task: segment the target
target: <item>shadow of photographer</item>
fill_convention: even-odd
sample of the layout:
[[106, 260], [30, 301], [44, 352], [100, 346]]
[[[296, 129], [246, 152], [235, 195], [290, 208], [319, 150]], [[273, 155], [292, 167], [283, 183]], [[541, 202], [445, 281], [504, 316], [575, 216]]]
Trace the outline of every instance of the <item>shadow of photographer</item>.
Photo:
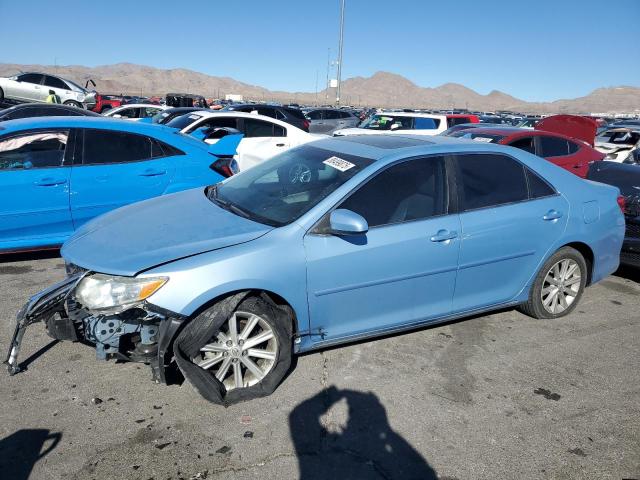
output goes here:
[[27, 480], [30, 476], [34, 466], [38, 461], [55, 449], [62, 437], [61, 432], [55, 432], [51, 433], [49, 429], [24, 429], [19, 430], [8, 436], [0, 440], [0, 477], [15, 480]]
[[[400, 478], [404, 480], [417, 479], [426, 480], [437, 479], [436, 473], [427, 462], [408, 442], [392, 429], [388, 422], [386, 411], [375, 394], [348, 390], [340, 390], [335, 387], [330, 387], [296, 406], [289, 416], [289, 425], [299, 464], [300, 480], [335, 478], [346, 479]], [[327, 424], [326, 416], [331, 408], [344, 401], [348, 410], [348, 420], [343, 428]]]

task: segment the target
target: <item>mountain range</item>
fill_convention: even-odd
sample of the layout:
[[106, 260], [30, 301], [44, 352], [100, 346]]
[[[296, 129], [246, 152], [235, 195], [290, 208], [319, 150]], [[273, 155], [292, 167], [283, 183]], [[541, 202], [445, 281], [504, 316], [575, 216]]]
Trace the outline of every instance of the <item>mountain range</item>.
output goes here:
[[[640, 87], [618, 86], [597, 89], [585, 96], [572, 99], [561, 99], [551, 102], [528, 102], [495, 90], [485, 96], [461, 84], [449, 83], [432, 88], [419, 86], [402, 76], [387, 72], [378, 72], [369, 77], [355, 77], [344, 80], [341, 86], [342, 104], [383, 107], [405, 107], [438, 109], [461, 108], [484, 111], [507, 110], [526, 113], [589, 113], [640, 112]], [[164, 69], [127, 63], [90, 67], [74, 65], [67, 66], [0, 64], [0, 76], [8, 76], [23, 71], [49, 72], [74, 81], [82, 85], [89, 79], [94, 79], [98, 92], [105, 93], [140, 95], [163, 95], [169, 92], [183, 92], [200, 94], [208, 98], [223, 98], [225, 94], [240, 94], [246, 100], [269, 101], [305, 104], [329, 104], [335, 99], [335, 89], [329, 89], [318, 92], [294, 92], [274, 91], [255, 85], [247, 84], [225, 76], [212, 76], [186, 69]]]

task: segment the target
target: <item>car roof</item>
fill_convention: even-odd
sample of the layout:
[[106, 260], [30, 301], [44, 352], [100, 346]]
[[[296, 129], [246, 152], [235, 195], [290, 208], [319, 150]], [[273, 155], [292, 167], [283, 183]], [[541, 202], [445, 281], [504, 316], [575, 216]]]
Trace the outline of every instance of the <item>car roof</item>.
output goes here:
[[10, 133], [33, 129], [58, 128], [95, 128], [124, 131], [145, 134], [156, 137], [168, 133], [175, 133], [175, 129], [171, 129], [165, 126], [142, 122], [133, 122], [101, 116], [100, 117], [68, 116], [48, 116], [46, 117], [35, 117], [13, 120], [2, 122], [3, 129], [2, 134]]

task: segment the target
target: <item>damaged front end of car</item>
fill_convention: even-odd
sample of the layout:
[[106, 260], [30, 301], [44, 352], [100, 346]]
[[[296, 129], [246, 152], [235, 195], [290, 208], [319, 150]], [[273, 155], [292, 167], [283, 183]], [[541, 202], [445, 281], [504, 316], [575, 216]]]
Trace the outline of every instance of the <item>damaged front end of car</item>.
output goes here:
[[68, 265], [66, 279], [33, 296], [18, 313], [16, 325], [5, 363], [11, 376], [21, 371], [18, 358], [22, 341], [27, 326], [39, 322], [43, 322], [49, 335], [54, 339], [76, 341], [93, 345], [98, 359], [140, 362], [151, 366], [154, 381], [167, 384], [167, 368], [171, 360], [170, 351], [171, 341], [186, 318], [182, 315], [168, 311], [150, 303], [145, 300], [166, 283], [168, 278], [142, 278], [113, 276], [87, 271]]

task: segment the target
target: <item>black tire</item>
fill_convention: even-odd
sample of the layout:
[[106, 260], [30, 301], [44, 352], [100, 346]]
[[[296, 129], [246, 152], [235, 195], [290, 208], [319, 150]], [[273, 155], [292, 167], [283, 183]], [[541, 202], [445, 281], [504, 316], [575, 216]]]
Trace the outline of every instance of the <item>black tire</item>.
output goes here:
[[[572, 312], [576, 307], [585, 289], [588, 273], [587, 264], [582, 254], [573, 248], [569, 247], [562, 247], [549, 258], [539, 270], [534, 280], [527, 302], [519, 306], [519, 310], [523, 313], [537, 319], [553, 319], [565, 316]], [[553, 313], [546, 308], [543, 302], [542, 291], [547, 281], [547, 275], [551, 273], [552, 267], [566, 260], [575, 262], [579, 271], [580, 280], [574, 284], [578, 286], [575, 295], [569, 295], [574, 298], [569, 305], [561, 311]], [[561, 287], [564, 291], [568, 291], [570, 287], [566, 287], [562, 281]], [[552, 288], [550, 284], [547, 288]]]
[[[202, 312], [186, 325], [174, 342], [174, 353], [177, 364], [185, 377], [206, 400], [215, 403], [227, 405], [269, 395], [274, 391], [289, 371], [292, 359], [292, 318], [287, 310], [274, 304], [267, 296], [246, 292], [227, 297]], [[228, 389], [229, 378], [220, 381], [215, 375], [222, 362], [218, 365], [214, 371], [200, 367], [195, 361], [202, 361], [200, 349], [205, 345], [218, 341], [217, 337], [220, 332], [224, 331], [231, 316], [239, 312], [249, 313], [257, 316], [266, 323], [273, 333], [276, 342], [275, 356], [265, 376], [256, 383], [245, 386]], [[244, 380], [253, 376], [248, 371], [241, 353], [240, 358], [233, 359], [243, 371]], [[234, 375], [232, 366], [230, 375]]]
[[64, 102], [64, 105], [72, 107], [74, 107], [82, 109], [83, 107], [81, 103], [71, 100]]

